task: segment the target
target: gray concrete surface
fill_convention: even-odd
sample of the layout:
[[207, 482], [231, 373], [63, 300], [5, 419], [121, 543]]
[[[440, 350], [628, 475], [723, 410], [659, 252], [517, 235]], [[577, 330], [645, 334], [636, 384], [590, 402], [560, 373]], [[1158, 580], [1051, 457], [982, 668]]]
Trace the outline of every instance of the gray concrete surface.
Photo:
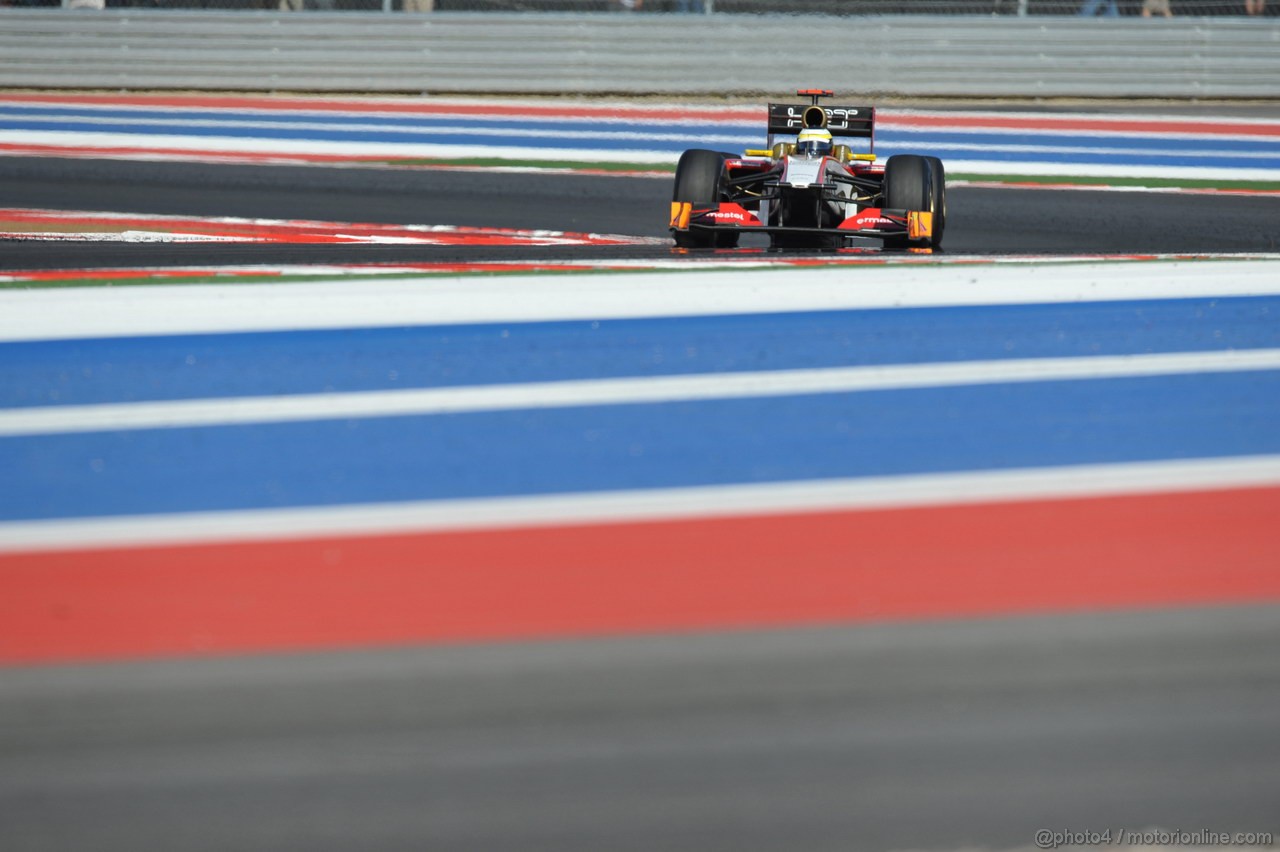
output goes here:
[[16, 850], [726, 850], [996, 849], [1030, 845], [1036, 828], [1273, 830], [1280, 827], [1280, 606], [1259, 606], [743, 633], [7, 670], [0, 673], [0, 849]]

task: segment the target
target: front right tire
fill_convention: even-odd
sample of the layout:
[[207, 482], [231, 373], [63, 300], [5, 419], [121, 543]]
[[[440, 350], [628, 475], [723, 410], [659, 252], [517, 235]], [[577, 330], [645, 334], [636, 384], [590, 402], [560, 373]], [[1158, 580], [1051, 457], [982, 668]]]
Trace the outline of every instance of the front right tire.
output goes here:
[[[945, 178], [942, 163], [936, 158], [913, 155], [896, 155], [889, 158], [885, 167], [883, 191], [885, 208], [923, 211], [933, 213], [933, 229], [931, 237], [920, 245], [936, 249], [941, 247], [945, 222]], [[883, 240], [886, 248], [906, 248], [912, 244], [908, 237], [903, 236]]]

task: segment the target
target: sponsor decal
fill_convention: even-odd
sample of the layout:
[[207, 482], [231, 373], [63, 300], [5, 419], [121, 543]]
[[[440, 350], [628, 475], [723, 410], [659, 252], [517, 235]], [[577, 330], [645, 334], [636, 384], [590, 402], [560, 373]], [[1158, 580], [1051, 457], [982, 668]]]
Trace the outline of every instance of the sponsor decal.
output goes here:
[[[849, 129], [851, 118], [860, 127], [865, 124], [866, 118], [860, 118], [860, 109], [848, 107], [819, 107], [826, 114], [826, 122], [825, 127], [833, 132]], [[788, 128], [800, 129], [804, 127], [803, 118], [804, 113], [813, 107], [809, 106], [795, 106], [787, 105], [784, 119]]]
[[901, 221], [885, 217], [880, 208], [868, 208], [842, 222], [839, 228], [849, 230], [895, 228], [899, 228], [903, 225]]
[[760, 226], [761, 222], [756, 216], [739, 205], [732, 203], [721, 203], [718, 209], [709, 211], [705, 214], [706, 218], [710, 219], [716, 223], [737, 224], [748, 226]]
[[789, 157], [785, 174], [781, 181], [794, 187], [805, 187], [822, 183], [822, 177], [826, 160], [825, 158], [811, 160]]

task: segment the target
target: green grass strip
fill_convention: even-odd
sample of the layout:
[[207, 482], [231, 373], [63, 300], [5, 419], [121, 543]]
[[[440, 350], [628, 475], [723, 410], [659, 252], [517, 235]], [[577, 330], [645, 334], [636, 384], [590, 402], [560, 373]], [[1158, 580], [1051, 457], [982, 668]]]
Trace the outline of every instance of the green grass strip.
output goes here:
[[[723, 264], [692, 265], [680, 268], [666, 267], [603, 268], [588, 266], [572, 269], [534, 269], [519, 267], [510, 269], [411, 271], [389, 273], [305, 274], [182, 276], [114, 277], [94, 277], [91, 271], [85, 271], [81, 277], [54, 280], [0, 281], [0, 290], [26, 290], [94, 287], [133, 287], [199, 285], [276, 284], [282, 285], [317, 282], [354, 281], [380, 281], [445, 277], [494, 277], [516, 275], [626, 275], [640, 273], [682, 273], [708, 271], [734, 271], [739, 273], [774, 272], [790, 269], [799, 273], [818, 266], [779, 266], [735, 268], [731, 261]], [[1058, 267], [1074, 264], [1092, 264], [1101, 262], [1182, 263], [1242, 262], [1259, 259], [1248, 254], [1240, 255], [1199, 256], [1191, 254], [1160, 257], [1132, 261], [1126, 258], [1103, 258], [1087, 255], [1047, 260], [1021, 261], [1021, 267]], [[886, 256], [886, 265], [928, 269], [958, 268], [948, 263], [893, 263], [894, 256]], [[985, 260], [982, 265], [999, 265], [998, 259]], [[833, 258], [831, 263], [819, 266], [841, 266], [840, 260]]]
[[85, 287], [135, 287], [169, 285], [197, 285], [208, 284], [227, 285], [265, 283], [298, 283], [332, 281], [336, 279], [347, 280], [358, 280], [408, 278], [422, 277], [420, 273], [356, 274], [347, 276], [334, 274], [296, 275], [248, 275], [242, 276], [222, 275], [200, 276], [172, 276], [160, 275], [140, 277], [94, 277], [91, 271], [85, 270], [81, 277], [56, 279], [0, 281], [0, 290], [51, 289]]
[[[1263, 181], [1216, 179], [1130, 177], [1107, 177], [1080, 175], [994, 174], [959, 173], [948, 174], [950, 179], [977, 182], [1019, 184], [1115, 187], [1232, 190], [1280, 191], [1280, 181]], [[394, 166], [424, 166], [517, 167], [549, 170], [606, 172], [618, 174], [640, 172], [674, 173], [675, 163], [660, 163], [588, 162], [556, 160], [526, 160], [496, 157], [481, 158], [397, 158], [369, 161]]]
[[442, 277], [526, 275], [647, 272], [657, 270], [641, 267], [633, 269], [600, 269], [584, 265], [581, 269], [534, 269], [524, 268], [475, 270], [427, 270], [390, 273], [305, 274], [181, 276], [158, 275], [141, 277], [94, 277], [90, 271], [84, 271], [81, 277], [57, 279], [0, 281], [0, 290], [22, 290], [97, 287], [129, 287], [203, 285], [211, 284], [233, 286], [240, 284], [283, 284], [344, 281], [380, 281]]
[[[1207, 189], [1230, 190], [1280, 191], [1280, 181], [1262, 181], [1214, 179], [1131, 177], [1105, 177], [1080, 175], [991, 174], [953, 173], [948, 176], [956, 180], [1013, 184], [1068, 185], [1110, 187]], [[636, 163], [547, 160], [524, 160], [494, 157], [490, 158], [450, 158], [438, 159], [416, 158], [390, 159], [375, 161], [389, 165], [418, 166], [519, 167], [536, 169], [624, 173], [639, 172], [674, 173], [675, 163]]]
[[583, 162], [579, 161], [531, 160], [500, 158], [459, 158], [437, 159], [413, 158], [397, 158], [393, 159], [360, 162], [376, 162], [396, 166], [454, 166], [507, 168], [514, 167], [553, 170], [618, 172], [619, 173], [640, 172], [659, 172], [674, 173], [675, 163]]
[[1111, 187], [1164, 188], [1272, 191], [1280, 190], [1280, 181], [1256, 181], [1209, 179], [1156, 178], [1146, 177], [1104, 177], [1065, 175], [1048, 176], [1007, 174], [1003, 175], [956, 173], [947, 175], [950, 180], [1020, 184], [1065, 185]]

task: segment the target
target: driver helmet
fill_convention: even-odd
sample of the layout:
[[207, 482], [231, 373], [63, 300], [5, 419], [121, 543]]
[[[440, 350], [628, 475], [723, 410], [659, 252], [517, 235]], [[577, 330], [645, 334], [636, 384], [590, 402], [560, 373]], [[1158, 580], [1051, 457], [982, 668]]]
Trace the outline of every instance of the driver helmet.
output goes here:
[[801, 156], [814, 157], [829, 155], [832, 150], [832, 135], [826, 128], [807, 128], [800, 131], [797, 138], [796, 153]]

